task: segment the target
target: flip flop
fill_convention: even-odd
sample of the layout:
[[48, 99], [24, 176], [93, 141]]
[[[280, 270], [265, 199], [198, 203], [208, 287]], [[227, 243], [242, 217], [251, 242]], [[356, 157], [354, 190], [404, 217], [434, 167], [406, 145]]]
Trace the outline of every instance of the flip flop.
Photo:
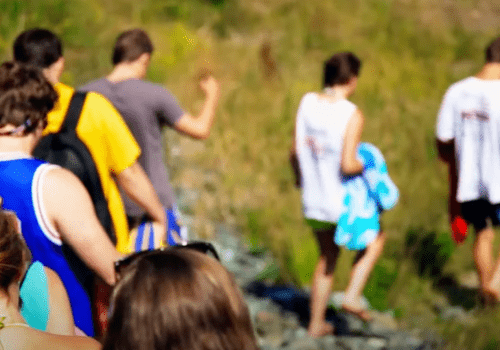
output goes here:
[[373, 318], [366, 309], [354, 309], [347, 307], [344, 304], [341, 309], [344, 312], [356, 317], [357, 318], [364, 322], [370, 322]]

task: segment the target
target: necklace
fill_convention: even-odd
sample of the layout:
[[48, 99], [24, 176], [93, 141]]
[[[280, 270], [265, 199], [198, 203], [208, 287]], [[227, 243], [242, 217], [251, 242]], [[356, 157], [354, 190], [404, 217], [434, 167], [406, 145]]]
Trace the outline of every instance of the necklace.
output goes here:
[[18, 326], [29, 327], [29, 325], [24, 323], [15, 323], [5, 324], [4, 321], [7, 318], [4, 316], [2, 317], [0, 317], [0, 329], [2, 329], [6, 327], [13, 326]]

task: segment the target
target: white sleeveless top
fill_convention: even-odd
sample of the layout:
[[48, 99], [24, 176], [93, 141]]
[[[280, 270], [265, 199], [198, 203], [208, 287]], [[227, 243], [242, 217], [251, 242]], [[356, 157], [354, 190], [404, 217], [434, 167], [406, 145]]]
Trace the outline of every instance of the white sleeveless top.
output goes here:
[[341, 180], [341, 157], [346, 127], [349, 120], [357, 108], [354, 104], [346, 100], [339, 100], [334, 102], [321, 98], [316, 93], [307, 93], [302, 99], [297, 113], [296, 126], [296, 146], [302, 180], [302, 201], [305, 218], [336, 223], [339, 218], [344, 196]]

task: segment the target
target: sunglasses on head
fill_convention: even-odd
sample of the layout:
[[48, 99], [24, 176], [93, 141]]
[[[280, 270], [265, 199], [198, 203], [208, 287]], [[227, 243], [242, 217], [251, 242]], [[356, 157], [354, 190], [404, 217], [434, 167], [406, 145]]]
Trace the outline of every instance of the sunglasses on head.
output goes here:
[[137, 252], [115, 262], [114, 267], [117, 277], [119, 277], [124, 269], [139, 258], [142, 258], [153, 255], [160, 254], [163, 252], [173, 249], [188, 249], [200, 252], [207, 255], [211, 256], [220, 262], [220, 259], [214, 247], [210, 242], [197, 241], [193, 242], [155, 249], [156, 250], [143, 251]]
[[47, 119], [46, 118], [40, 120], [36, 123], [29, 119], [28, 119], [21, 125], [9, 131], [3, 132], [0, 133], [0, 136], [19, 135], [23, 135], [28, 133], [32, 131], [37, 127], [40, 126], [44, 130], [47, 125]]

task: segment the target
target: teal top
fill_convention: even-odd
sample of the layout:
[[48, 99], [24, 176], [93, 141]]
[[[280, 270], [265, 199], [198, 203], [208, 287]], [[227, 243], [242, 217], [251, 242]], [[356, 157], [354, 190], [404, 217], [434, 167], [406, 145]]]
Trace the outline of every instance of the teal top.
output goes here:
[[45, 272], [44, 267], [39, 261], [36, 261], [30, 265], [20, 290], [20, 296], [22, 301], [21, 314], [29, 326], [37, 330], [45, 331], [47, 326], [49, 315], [49, 300], [47, 276]]

